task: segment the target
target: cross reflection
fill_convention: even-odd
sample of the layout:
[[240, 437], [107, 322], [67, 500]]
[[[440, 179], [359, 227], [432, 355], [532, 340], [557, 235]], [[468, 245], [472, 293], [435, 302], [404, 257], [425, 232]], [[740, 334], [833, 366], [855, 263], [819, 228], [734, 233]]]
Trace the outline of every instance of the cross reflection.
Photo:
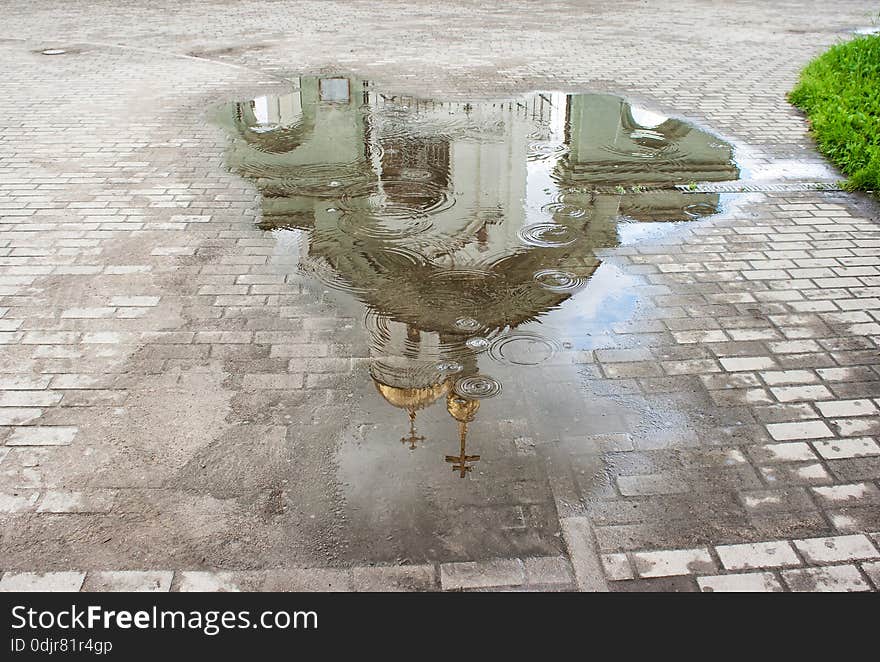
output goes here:
[[401, 443], [405, 444], [410, 443], [409, 449], [414, 451], [417, 447], [417, 443], [425, 440], [424, 436], [417, 435], [415, 425], [416, 411], [409, 411], [410, 426], [410, 430], [408, 435], [401, 437]]
[[480, 460], [480, 455], [467, 455], [466, 448], [467, 422], [459, 422], [460, 451], [458, 456], [450, 455], [445, 456], [445, 461], [452, 464], [452, 470], [459, 472], [460, 477], [465, 477], [468, 472], [472, 471], [473, 467], [467, 463], [476, 462]]

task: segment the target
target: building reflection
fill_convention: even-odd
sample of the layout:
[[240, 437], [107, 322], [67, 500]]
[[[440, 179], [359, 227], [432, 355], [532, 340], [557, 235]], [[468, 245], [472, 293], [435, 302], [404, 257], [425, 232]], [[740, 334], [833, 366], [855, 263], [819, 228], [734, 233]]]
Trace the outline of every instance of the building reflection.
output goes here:
[[412, 450], [425, 439], [417, 433], [417, 413], [442, 401], [459, 434], [458, 454], [444, 458], [463, 477], [480, 457], [466, 452], [468, 428], [475, 421], [482, 397], [493, 392], [491, 378], [481, 373], [479, 364], [494, 341], [557, 308], [586, 285], [600, 263], [596, 250], [617, 245], [620, 219], [642, 222], [691, 220], [718, 211], [718, 195], [681, 192], [675, 184], [737, 179], [730, 145], [686, 123], [635, 107], [618, 97], [599, 94], [537, 94], [509, 103], [443, 103], [377, 93], [367, 82], [351, 77], [307, 77], [289, 94], [237, 103], [224, 109], [220, 118], [233, 138], [228, 161], [233, 170], [255, 181], [262, 195], [262, 228], [298, 232], [301, 236], [300, 269], [329, 286], [349, 292], [367, 307], [366, 325], [370, 338], [370, 373], [379, 394], [390, 405], [407, 413], [408, 430], [400, 440]]

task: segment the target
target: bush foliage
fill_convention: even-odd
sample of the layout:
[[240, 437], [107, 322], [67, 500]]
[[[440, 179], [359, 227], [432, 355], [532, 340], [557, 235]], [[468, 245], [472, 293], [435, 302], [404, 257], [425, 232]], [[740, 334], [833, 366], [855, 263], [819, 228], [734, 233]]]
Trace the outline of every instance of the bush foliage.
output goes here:
[[819, 148], [849, 179], [845, 185], [851, 189], [880, 191], [880, 35], [871, 35], [857, 38], [835, 46], [814, 60], [802, 71], [799, 82], [789, 96], [790, 101], [806, 113]]

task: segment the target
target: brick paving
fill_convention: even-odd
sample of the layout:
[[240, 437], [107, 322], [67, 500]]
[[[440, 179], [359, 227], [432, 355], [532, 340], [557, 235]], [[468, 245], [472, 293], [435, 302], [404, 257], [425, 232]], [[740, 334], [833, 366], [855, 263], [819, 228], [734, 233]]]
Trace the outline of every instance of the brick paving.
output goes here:
[[[880, 586], [880, 231], [877, 205], [862, 195], [804, 189], [799, 183], [834, 179], [813, 148], [803, 119], [783, 98], [806, 60], [871, 20], [870, 2], [691, 2], [440, 4], [331, 2], [95, 3], [60, 7], [43, 1], [5, 3], [0, 48], [7, 66], [0, 145], [0, 538], [0, 590], [488, 590], [877, 590]], [[484, 419], [486, 475], [456, 483], [418, 459], [391, 471], [373, 446], [399, 429], [370, 407], [365, 391], [365, 341], [355, 312], [290, 275], [296, 258], [271, 235], [256, 228], [260, 207], [256, 187], [224, 168], [225, 134], [209, 118], [215, 104], [283, 89], [285, 77], [338, 70], [380, 81], [386, 89], [441, 98], [508, 98], [535, 89], [617, 92], [660, 111], [688, 118], [731, 141], [765, 192], [727, 194], [727, 211], [663, 236], [605, 250], [600, 258], [633, 279], [640, 305], [585, 351], [566, 357], [580, 391], [561, 396], [573, 412], [586, 392], [602, 411], [602, 430], [586, 412], [561, 433], [504, 412]], [[430, 485], [432, 520], [405, 519], [407, 498], [392, 490], [415, 481]]]

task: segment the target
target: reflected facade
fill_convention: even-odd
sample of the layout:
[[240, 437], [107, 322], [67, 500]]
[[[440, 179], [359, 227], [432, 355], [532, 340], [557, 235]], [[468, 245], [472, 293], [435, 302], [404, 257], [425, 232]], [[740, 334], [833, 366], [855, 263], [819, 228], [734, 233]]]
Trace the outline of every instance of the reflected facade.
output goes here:
[[410, 450], [419, 446], [418, 411], [443, 406], [449, 416], [451, 441], [457, 430], [458, 452], [444, 457], [457, 476], [466, 476], [480, 455], [467, 449], [468, 432], [486, 398], [503, 394], [503, 385], [491, 375], [497, 362], [531, 367], [550, 360], [561, 349], [557, 338], [521, 329], [579, 295], [601, 263], [596, 251], [617, 245], [620, 224], [692, 220], [719, 211], [717, 194], [691, 194], [674, 188], [678, 183], [733, 180], [739, 176], [729, 144], [688, 124], [633, 106], [618, 97], [601, 94], [534, 94], [512, 102], [448, 103], [383, 94], [365, 81], [350, 77], [309, 77], [288, 94], [229, 104], [218, 116], [232, 138], [227, 162], [234, 171], [254, 181], [262, 194], [262, 229], [293, 234], [299, 245], [300, 270], [329, 287], [347, 292], [365, 305], [364, 323], [370, 346], [370, 373], [379, 396], [402, 412], [400, 441]]

